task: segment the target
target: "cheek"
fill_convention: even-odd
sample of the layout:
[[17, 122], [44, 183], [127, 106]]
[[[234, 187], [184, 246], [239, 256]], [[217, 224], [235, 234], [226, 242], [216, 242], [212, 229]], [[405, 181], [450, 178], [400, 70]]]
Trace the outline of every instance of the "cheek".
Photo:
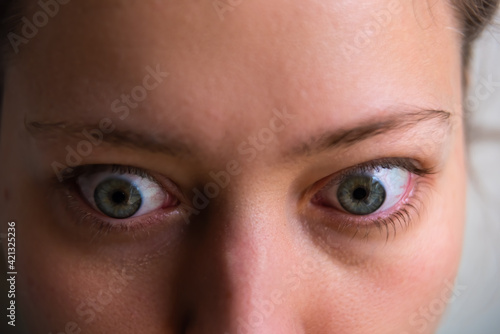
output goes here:
[[[171, 285], [165, 278], [156, 280], [156, 284], [149, 283], [150, 278], [142, 272], [136, 271], [136, 267], [144, 267], [140, 263], [123, 265], [123, 259], [107, 256], [89, 246], [85, 249], [63, 239], [56, 230], [48, 228], [55, 218], [41, 206], [36, 209], [29, 210], [28, 214], [17, 216], [19, 222], [26, 222], [25, 226], [19, 226], [18, 239], [24, 241], [18, 245], [18, 274], [17, 288], [20, 293], [18, 303], [23, 312], [23, 319], [30, 319], [31, 333], [71, 333], [73, 327], [82, 329], [82, 333], [115, 332], [127, 333], [128, 326], [133, 323], [140, 328], [146, 328], [152, 319], [152, 315], [161, 315], [169, 313], [165, 306], [156, 301], [159, 288], [155, 292], [144, 287], [162, 287]], [[44, 202], [32, 191], [30, 197], [25, 197], [25, 203]], [[156, 269], [156, 276], [169, 269], [165, 266]], [[164, 300], [171, 300], [167, 292], [161, 294]]]
[[53, 229], [48, 228], [53, 222], [54, 218], [51, 214], [44, 190], [46, 190], [30, 180], [29, 174], [22, 167], [16, 170], [16, 177], [11, 180], [14, 188], [11, 208], [16, 225], [16, 250], [17, 254], [16, 261], [18, 272], [17, 282], [19, 308], [23, 311], [23, 319], [30, 319], [29, 323], [36, 327], [30, 328], [31, 332], [38, 333], [47, 333], [51, 331], [64, 332], [67, 323], [70, 329], [74, 321], [75, 323], [74, 311], [78, 302], [77, 295], [69, 288], [68, 283], [75, 282], [75, 269], [78, 258], [73, 256], [59, 239], [54, 237]]
[[[56, 225], [47, 185], [39, 183], [36, 176], [36, 164], [24, 163], [28, 150], [24, 142], [19, 140], [2, 152], [2, 157], [8, 156], [8, 159], [1, 159], [7, 164], [2, 164], [2, 174], [11, 176], [2, 180], [2, 187], [9, 189], [9, 203], [2, 203], [2, 221], [8, 219], [16, 222], [16, 267], [18, 274], [16, 280], [16, 302], [21, 314], [20, 321], [29, 320], [30, 333], [66, 333], [74, 332], [73, 327], [83, 327], [89, 315], [81, 316], [77, 310], [91, 295], [106, 300], [106, 295], [99, 296], [96, 292], [100, 291], [99, 286], [103, 281], [108, 285], [110, 280], [94, 280], [94, 267], [82, 262], [82, 254], [77, 251], [75, 245], [61, 234]], [[6, 128], [8, 135], [14, 137]]]
[[315, 286], [310, 287], [311, 291], [316, 291], [315, 298], [322, 301], [317, 309], [317, 324], [332, 322], [332, 314], [338, 323], [342, 323], [342, 330], [350, 330], [354, 333], [368, 332], [373, 333], [433, 333], [448, 303], [461, 294], [464, 288], [459, 282], [453, 287], [460, 259], [463, 232], [465, 200], [465, 174], [462, 143], [457, 143], [444, 168], [434, 182], [424, 190], [427, 194], [422, 197], [424, 207], [420, 214], [408, 229], [389, 239], [386, 244], [382, 241], [370, 251], [371, 257], [363, 266], [357, 265], [350, 268], [343, 268], [343, 277], [339, 278], [338, 269], [326, 264], [322, 268], [329, 267], [326, 273], [317, 277]]

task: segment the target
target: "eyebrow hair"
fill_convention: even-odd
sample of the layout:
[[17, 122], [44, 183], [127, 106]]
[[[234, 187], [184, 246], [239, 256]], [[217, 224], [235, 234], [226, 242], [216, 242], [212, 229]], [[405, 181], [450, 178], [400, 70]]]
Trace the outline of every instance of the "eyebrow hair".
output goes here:
[[[371, 119], [350, 129], [342, 129], [328, 132], [322, 135], [313, 138], [291, 150], [292, 155], [310, 155], [319, 153], [325, 150], [341, 147], [346, 148], [380, 135], [414, 126], [423, 121], [435, 121], [444, 126], [450, 126], [451, 113], [443, 110], [419, 110], [405, 113], [393, 113], [383, 117], [378, 116], [378, 120]], [[155, 153], [161, 153], [177, 157], [193, 154], [191, 148], [185, 143], [175, 138], [160, 136], [152, 134], [143, 134], [124, 129], [115, 128], [111, 133], [103, 134], [103, 142], [116, 146], [121, 146], [145, 150]], [[58, 139], [58, 135], [63, 134], [78, 139], [86, 139], [82, 132], [100, 128], [98, 124], [86, 124], [82, 122], [69, 122], [65, 121], [51, 122], [29, 121], [25, 120], [25, 126], [28, 132], [36, 137], [43, 136], [50, 138]]]
[[192, 154], [190, 148], [184, 143], [172, 137], [156, 135], [151, 133], [138, 133], [128, 129], [122, 129], [116, 128], [109, 133], [105, 133], [100, 130], [99, 124], [78, 122], [63, 121], [51, 122], [29, 121], [25, 120], [25, 127], [30, 134], [35, 137], [42, 137], [58, 139], [61, 134], [80, 140], [89, 140], [84, 135], [85, 131], [99, 130], [103, 135], [102, 141], [108, 144], [115, 146], [130, 147], [128, 148], [146, 150], [153, 153], [161, 153], [174, 157], [178, 157]]
[[436, 121], [441, 125], [450, 128], [451, 123], [450, 119], [452, 115], [450, 112], [442, 110], [426, 109], [421, 109], [415, 111], [391, 114], [378, 120], [368, 120], [361, 124], [349, 129], [342, 129], [331, 132], [312, 138], [307, 142], [302, 144], [291, 152], [294, 155], [313, 155], [325, 150], [341, 147], [347, 148], [356, 144], [377, 136], [391, 132], [396, 130], [400, 130], [412, 127], [424, 121]]

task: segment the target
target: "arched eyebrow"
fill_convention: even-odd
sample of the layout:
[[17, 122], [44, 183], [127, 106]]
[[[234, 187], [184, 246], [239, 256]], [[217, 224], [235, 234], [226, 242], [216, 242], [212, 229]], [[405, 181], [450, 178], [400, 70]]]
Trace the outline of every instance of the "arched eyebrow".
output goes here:
[[[435, 121], [437, 127], [451, 127], [451, 113], [443, 110], [416, 110], [418, 111], [392, 113], [382, 116], [375, 116], [352, 128], [346, 129], [338, 129], [315, 136], [289, 150], [284, 156], [291, 157], [319, 154], [323, 151], [338, 148], [346, 148], [380, 135], [395, 131], [404, 131], [421, 123]], [[160, 134], [144, 133], [137, 132], [133, 129], [121, 129], [117, 127], [112, 132], [103, 135], [103, 142], [115, 147], [125, 147], [170, 155], [174, 157], [192, 156], [198, 148], [189, 146], [180, 138], [167, 137]], [[84, 130], [99, 129], [99, 124], [70, 121], [62, 121], [50, 122], [25, 120], [25, 126], [28, 132], [36, 138], [42, 138], [56, 140], [68, 138], [85, 141]]]
[[403, 131], [414, 127], [424, 122], [426, 123], [434, 121], [436, 126], [440, 128], [447, 128], [448, 132], [451, 128], [451, 119], [452, 113], [444, 110], [423, 109], [407, 112], [399, 112], [365, 121], [355, 127], [348, 129], [341, 129], [321, 134], [312, 138], [306, 142], [301, 144], [291, 151], [292, 156], [314, 155], [326, 150], [338, 148], [346, 148], [380, 135], [391, 133], [395, 131]]

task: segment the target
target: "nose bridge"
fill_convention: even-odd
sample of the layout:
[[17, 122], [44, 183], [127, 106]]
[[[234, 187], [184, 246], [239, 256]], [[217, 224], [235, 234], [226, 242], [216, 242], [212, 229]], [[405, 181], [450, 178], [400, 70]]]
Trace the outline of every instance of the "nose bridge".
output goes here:
[[193, 321], [187, 333], [200, 333], [248, 334], [257, 333], [299, 333], [297, 319], [293, 306], [293, 294], [283, 288], [284, 272], [296, 262], [286, 218], [275, 205], [263, 203], [267, 201], [250, 200], [247, 195], [244, 200], [233, 199], [227, 201], [217, 210], [213, 210], [205, 222], [206, 228], [199, 238], [203, 247], [198, 248], [193, 260], [196, 270], [195, 277], [187, 288], [196, 291], [192, 296]]

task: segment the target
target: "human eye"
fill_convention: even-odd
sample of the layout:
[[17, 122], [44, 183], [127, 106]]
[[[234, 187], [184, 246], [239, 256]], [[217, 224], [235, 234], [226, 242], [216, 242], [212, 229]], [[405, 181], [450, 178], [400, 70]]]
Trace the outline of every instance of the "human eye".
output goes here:
[[117, 165], [90, 165], [78, 167], [71, 176], [67, 178], [64, 182], [69, 184], [70, 209], [79, 215], [78, 220], [90, 221], [92, 226], [96, 225], [101, 230], [109, 232], [115, 230], [132, 230], [136, 227], [155, 222], [153, 215], [170, 211], [178, 205], [178, 200], [173, 191], [171, 182], [162, 182], [158, 180], [149, 173], [139, 168]]
[[404, 227], [409, 225], [412, 218], [411, 211], [418, 211], [418, 190], [426, 175], [432, 174], [431, 170], [422, 168], [413, 160], [402, 158], [393, 158], [374, 161], [349, 168], [326, 180], [326, 184], [313, 196], [312, 203], [317, 206], [327, 211], [327, 216], [338, 225], [339, 231], [353, 230], [355, 235], [361, 232], [366, 238], [373, 228], [381, 230], [385, 227], [387, 239], [389, 235], [389, 225], [396, 234], [397, 226]]

